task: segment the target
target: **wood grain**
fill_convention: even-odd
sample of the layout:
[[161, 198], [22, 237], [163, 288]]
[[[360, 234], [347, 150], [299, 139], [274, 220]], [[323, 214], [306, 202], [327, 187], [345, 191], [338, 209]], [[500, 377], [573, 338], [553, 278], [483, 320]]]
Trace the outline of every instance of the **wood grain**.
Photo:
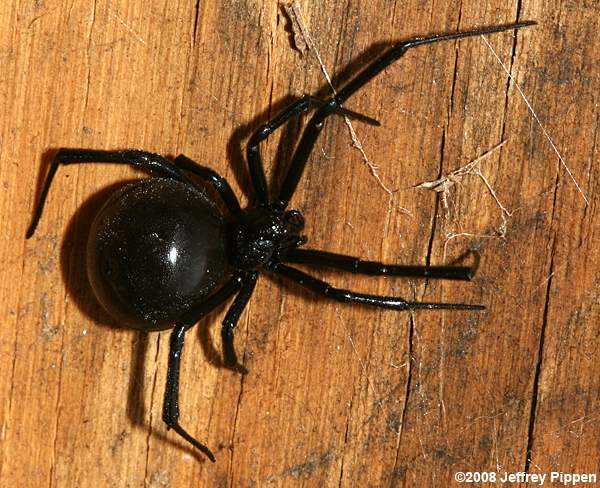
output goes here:
[[[480, 272], [471, 284], [375, 279], [318, 271], [313, 273], [343, 287], [426, 300], [486, 304], [485, 313], [449, 312], [394, 313], [327, 303], [277, 279], [263, 277], [237, 329], [236, 344], [250, 373], [245, 378], [220, 367], [219, 324], [225, 309], [217, 311], [189, 334], [182, 374], [182, 423], [215, 450], [217, 464], [208, 462], [162, 425], [161, 411], [169, 332], [145, 335], [119, 327], [97, 304], [86, 281], [84, 248], [91, 219], [112, 188], [141, 175], [132, 170], [108, 165], [61, 168], [37, 234], [27, 242], [23, 238], [49, 157], [57, 147], [140, 148], [168, 155], [183, 153], [225, 175], [245, 204], [250, 188], [242, 153], [251, 131], [303, 93], [329, 93], [314, 52], [302, 54], [294, 48], [290, 23], [280, 3], [255, 0], [222, 2], [113, 0], [35, 0], [0, 4], [1, 114], [0, 139], [1, 222], [0, 317], [0, 485], [31, 487], [328, 486], [450, 486], [457, 471], [600, 473], [600, 442], [600, 322], [599, 201], [600, 5], [588, 0], [403, 1], [304, 1], [299, 4], [316, 47], [336, 86], [394, 40], [532, 18], [540, 23], [535, 29], [480, 38], [416, 48], [350, 100], [347, 107], [380, 119], [382, 128], [353, 124], [366, 152], [392, 196], [385, 192], [366, 166], [342, 119], [329, 120], [292, 204], [306, 215], [309, 246], [388, 262], [441, 264], [456, 262], [469, 249], [478, 249], [482, 257]], [[295, 121], [262, 148], [270, 176], [276, 180], [302, 126]], [[508, 141], [478, 164], [479, 172], [458, 177], [445, 195], [417, 187], [462, 167], [503, 141]], [[552, 140], [580, 187], [580, 193], [552, 146]], [[512, 74], [511, 83], [492, 50]], [[533, 106], [534, 118], [514, 82]]]

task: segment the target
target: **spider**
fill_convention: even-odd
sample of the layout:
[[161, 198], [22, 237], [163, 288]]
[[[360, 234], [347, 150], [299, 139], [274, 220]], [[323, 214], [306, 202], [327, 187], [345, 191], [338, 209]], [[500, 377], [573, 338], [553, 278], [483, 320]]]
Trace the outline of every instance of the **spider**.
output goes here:
[[[478, 266], [409, 266], [380, 263], [320, 250], [299, 248], [308, 241], [302, 234], [305, 219], [299, 210], [287, 210], [325, 120], [332, 114], [339, 114], [379, 125], [374, 119], [343, 108], [342, 103], [414, 46], [512, 30], [536, 24], [529, 21], [420, 38], [398, 43], [370, 64], [327, 101], [322, 102], [310, 96], [302, 97], [252, 134], [247, 145], [247, 163], [256, 202], [243, 210], [228, 182], [214, 171], [182, 155], [171, 160], [157, 154], [136, 150], [59, 149], [50, 165], [26, 237], [30, 238], [36, 230], [53, 179], [59, 166], [83, 163], [109, 163], [130, 165], [147, 171], [153, 176], [126, 185], [111, 195], [93, 220], [87, 244], [87, 271], [92, 288], [99, 301], [112, 316], [127, 326], [147, 331], [172, 329], [162, 421], [214, 462], [215, 458], [209, 448], [190, 435], [179, 423], [179, 387], [180, 363], [186, 332], [202, 318], [235, 295], [223, 321], [222, 332], [224, 365], [245, 374], [245, 368], [239, 364], [234, 347], [234, 329], [253, 292], [260, 272], [268, 272], [294, 282], [327, 299], [393, 310], [437, 309], [460, 310], [482, 310], [482, 305], [412, 302], [393, 296], [379, 296], [336, 288], [289, 264], [331, 268], [364, 275], [470, 280]], [[274, 192], [268, 187], [259, 150], [260, 143], [290, 119], [308, 110], [312, 105], [316, 108], [298, 143], [280, 188]], [[192, 175], [204, 183], [201, 187], [192, 179]]]

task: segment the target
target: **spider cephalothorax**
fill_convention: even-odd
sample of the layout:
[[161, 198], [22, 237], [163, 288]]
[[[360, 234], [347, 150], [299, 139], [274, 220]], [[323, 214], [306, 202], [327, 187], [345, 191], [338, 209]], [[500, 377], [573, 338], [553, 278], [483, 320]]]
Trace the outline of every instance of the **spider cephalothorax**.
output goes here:
[[296, 247], [307, 241], [300, 234], [304, 227], [304, 219], [301, 213], [296, 210], [288, 211], [284, 213], [276, 211], [268, 207], [259, 206], [242, 213], [240, 218], [230, 224], [230, 261], [234, 269], [245, 270], [253, 270], [265, 266], [274, 266], [284, 251], [292, 247]]
[[[153, 177], [126, 186], [112, 196], [96, 217], [91, 229], [88, 242], [88, 272], [93, 289], [102, 305], [120, 322], [145, 330], [157, 330], [172, 327], [166, 389], [163, 407], [163, 421], [214, 461], [212, 452], [180, 427], [178, 398], [180, 361], [186, 331], [207, 314], [235, 295], [222, 324], [224, 363], [233, 369], [245, 371], [238, 362], [233, 343], [233, 331], [254, 289], [259, 273], [266, 271], [292, 281], [328, 299], [395, 310], [426, 309], [481, 310], [481, 305], [410, 302], [399, 297], [371, 295], [336, 288], [289, 264], [293, 263], [316, 267], [328, 267], [360, 274], [464, 280], [471, 279], [476, 267], [409, 266], [363, 261], [358, 258], [324, 251], [298, 248], [307, 241], [302, 234], [304, 219], [299, 210], [286, 211], [325, 121], [333, 113], [376, 124], [373, 119], [343, 108], [342, 104], [374, 77], [414, 46], [522, 28], [535, 22], [512, 24], [415, 39], [397, 44], [369, 65], [325, 103], [306, 95], [254, 132], [248, 143], [247, 158], [256, 204], [243, 211], [229, 184], [215, 172], [183, 156], [171, 160], [156, 154], [136, 150], [116, 151], [65, 149], [59, 150], [49, 170], [27, 236], [31, 237], [37, 227], [50, 186], [59, 165], [82, 163], [110, 163], [131, 165], [149, 171]], [[311, 104], [319, 106], [300, 139], [279, 189], [270, 196], [259, 151], [260, 143], [292, 117], [306, 111]], [[191, 176], [196, 177], [215, 190], [223, 205], [217, 204]]]

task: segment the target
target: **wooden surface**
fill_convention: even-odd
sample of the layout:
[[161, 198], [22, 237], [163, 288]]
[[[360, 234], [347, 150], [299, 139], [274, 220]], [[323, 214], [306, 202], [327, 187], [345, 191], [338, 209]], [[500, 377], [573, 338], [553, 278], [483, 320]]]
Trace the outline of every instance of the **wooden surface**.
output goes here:
[[[347, 107], [379, 118], [380, 128], [353, 123], [368, 158], [378, 166], [382, 183], [396, 192], [390, 197], [372, 176], [341, 118], [328, 121], [292, 205], [306, 214], [309, 246], [397, 263], [453, 263], [469, 249], [479, 249], [483, 262], [472, 284], [377, 279], [314, 271], [339, 286], [424, 300], [486, 304], [486, 312], [391, 312], [326, 303], [277, 279], [263, 277], [237, 329], [236, 344], [250, 373], [245, 378], [220, 367], [219, 324], [225, 309], [213, 314], [189, 334], [182, 375], [182, 424], [216, 451], [216, 465], [197, 455], [160, 421], [169, 333], [143, 335], [121, 328], [100, 309], [87, 285], [84, 251], [87, 230], [95, 212], [114, 184], [142, 176], [131, 169], [109, 166], [61, 168], [36, 236], [27, 242], [23, 237], [48, 157], [56, 147], [140, 148], [168, 155], [184, 154], [221, 172], [247, 203], [249, 186], [241, 151], [250, 131], [303, 93], [329, 93], [313, 50], [303, 55], [294, 48], [289, 19], [277, 2], [245, 1], [222, 2], [114, 0], [33, 0], [0, 4], [1, 111], [0, 154], [1, 207], [0, 334], [0, 478], [2, 486], [59, 487], [449, 486], [458, 471], [550, 473], [556, 471], [600, 474], [600, 328], [599, 189], [600, 6], [592, 0], [336, 1], [300, 2], [305, 23], [329, 72], [345, 79], [393, 40], [531, 18], [540, 22], [536, 28], [486, 38], [532, 105], [535, 118], [487, 44], [480, 38], [416, 48], [348, 102]], [[465, 165], [507, 140], [444, 193], [416, 187]], [[277, 153], [278, 134], [263, 147], [270, 174], [277, 154], [286, 158], [299, 128], [293, 123], [283, 136], [284, 149]], [[580, 193], [552, 146], [551, 139], [580, 186]]]

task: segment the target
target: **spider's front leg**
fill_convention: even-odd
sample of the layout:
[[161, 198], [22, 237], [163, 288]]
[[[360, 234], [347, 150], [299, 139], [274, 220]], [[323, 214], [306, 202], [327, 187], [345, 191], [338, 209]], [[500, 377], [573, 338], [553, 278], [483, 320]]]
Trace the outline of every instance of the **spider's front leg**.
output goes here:
[[[308, 95], [306, 95], [301, 98], [285, 109], [271, 120], [254, 131], [248, 142], [247, 149], [247, 157], [251, 181], [259, 203], [267, 206], [270, 202], [270, 198], [263, 165], [259, 150], [260, 143], [276, 130], [292, 118], [308, 110], [311, 105], [316, 106], [322, 106], [329, 103]], [[344, 108], [339, 103], [334, 103], [331, 108], [331, 113], [336, 113], [374, 125], [379, 125], [378, 121], [370, 117]]]
[[286, 209], [296, 189], [317, 139], [323, 128], [324, 121], [338, 109], [352, 95], [365, 86], [368, 82], [401, 57], [410, 49], [417, 46], [439, 42], [501, 32], [518, 29], [536, 24], [536, 22], [527, 21], [507, 25], [488, 27], [449, 34], [436, 35], [397, 43], [370, 64], [361, 72], [352, 79], [339, 91], [318, 109], [307, 125], [295, 151], [287, 173], [283, 181], [279, 194], [274, 202], [275, 208]]

